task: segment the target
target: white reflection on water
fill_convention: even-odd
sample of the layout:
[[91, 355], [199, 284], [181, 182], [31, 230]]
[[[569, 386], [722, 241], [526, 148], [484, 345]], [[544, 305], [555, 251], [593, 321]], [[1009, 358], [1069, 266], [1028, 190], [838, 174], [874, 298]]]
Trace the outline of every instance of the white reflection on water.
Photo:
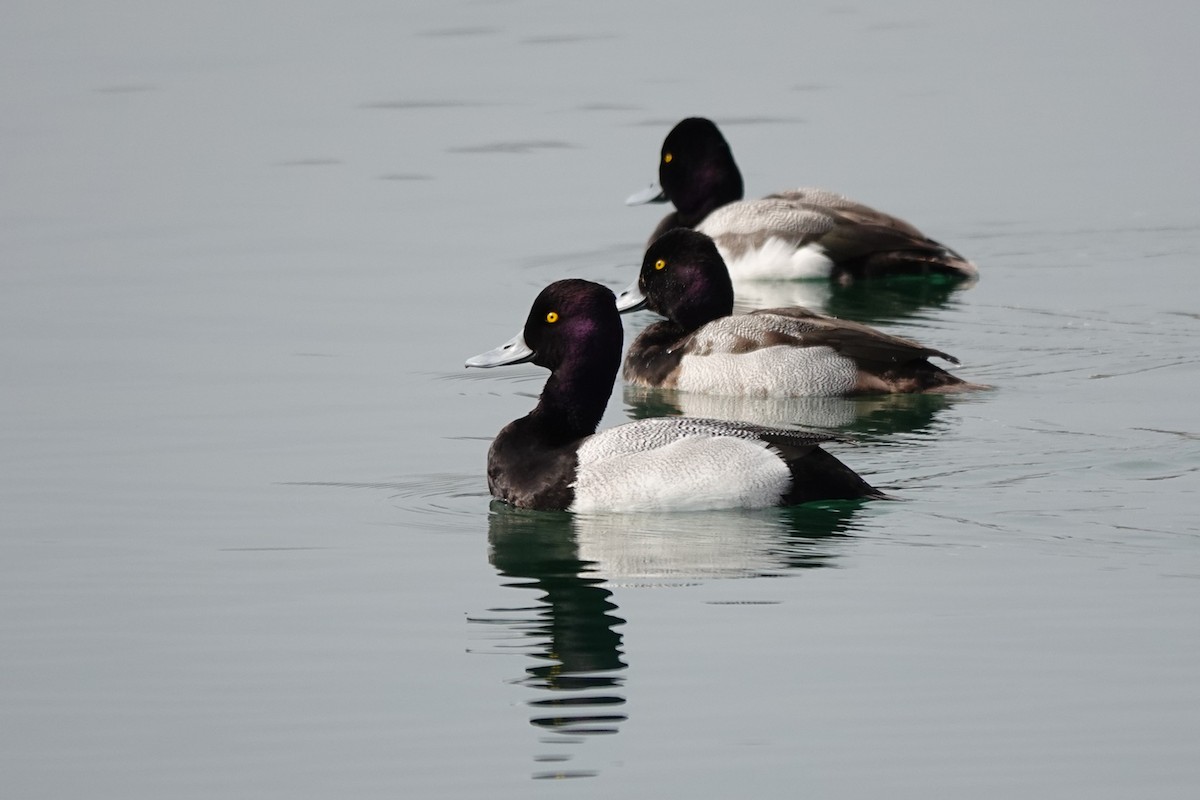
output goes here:
[[954, 405], [959, 396], [940, 394], [899, 394], [856, 397], [815, 397], [769, 398], [702, 394], [666, 389], [625, 386], [623, 393], [628, 415], [635, 419], [677, 415], [745, 421], [768, 426], [819, 428], [885, 437], [891, 435], [923, 432], [927, 435], [945, 427], [937, 421], [943, 412]]
[[[831, 564], [852, 533], [861, 503], [833, 503], [763, 511], [644, 515], [578, 515], [515, 509], [494, 501], [488, 516], [489, 559], [508, 587], [539, 592], [535, 603], [491, 608], [470, 620], [477, 625], [493, 626], [501, 632], [489, 636], [489, 645], [474, 652], [519, 653], [534, 661], [515, 682], [538, 691], [529, 701], [531, 726], [555, 736], [538, 740], [550, 749], [532, 757], [538, 764], [571, 762], [588, 735], [617, 734], [630, 713], [624, 692], [628, 663], [619, 627], [627, 622], [619, 614], [617, 592], [637, 589], [683, 587], [712, 579], [779, 575], [790, 570], [822, 567]], [[537, 770], [533, 778], [592, 777], [599, 773], [595, 768]]]

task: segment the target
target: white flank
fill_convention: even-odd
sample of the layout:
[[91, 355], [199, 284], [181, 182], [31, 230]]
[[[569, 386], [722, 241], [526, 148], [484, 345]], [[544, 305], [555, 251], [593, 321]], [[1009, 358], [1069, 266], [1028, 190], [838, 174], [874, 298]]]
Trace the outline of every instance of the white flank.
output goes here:
[[797, 248], [795, 244], [777, 237], [770, 237], [760, 247], [749, 251], [737, 258], [718, 244], [718, 248], [734, 281], [775, 280], [789, 280], [826, 278], [830, 275], [833, 263], [825, 254], [820, 245], [814, 243]]
[[[759, 440], [722, 436], [691, 435], [650, 450], [614, 455], [596, 460], [590, 460], [586, 442], [580, 450], [574, 502], [570, 510], [583, 513], [602, 512], [692, 511], [732, 508], [760, 508], [775, 505], [790, 487], [791, 475], [785, 463], [769, 446]], [[591, 439], [603, 438], [605, 431]]]
[[779, 345], [745, 353], [715, 353], [708, 355], [687, 355], [682, 359], [677, 387], [681, 391], [757, 397], [841, 396], [850, 391], [857, 381], [857, 368], [853, 360], [840, 355], [828, 347], [802, 347]]

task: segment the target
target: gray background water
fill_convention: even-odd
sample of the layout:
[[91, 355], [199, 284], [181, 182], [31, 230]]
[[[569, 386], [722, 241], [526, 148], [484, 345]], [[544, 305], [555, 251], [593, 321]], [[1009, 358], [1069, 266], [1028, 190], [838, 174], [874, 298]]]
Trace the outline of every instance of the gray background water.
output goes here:
[[[1200, 780], [1200, 566], [1197, 309], [1196, 6], [1182, 3], [790, 3], [753, 0], [718, 9], [682, 3], [134, 3], [10, 3], [0, 33], [0, 509], [0, 793], [5, 797], [513, 797], [552, 790], [530, 778], [566, 777], [569, 795], [871, 797], [1193, 797]], [[861, 437], [838, 455], [906, 502], [625, 520], [490, 511], [482, 476], [488, 438], [531, 406], [545, 374], [533, 367], [466, 374], [461, 360], [510, 336], [544, 283], [571, 275], [626, 285], [661, 209], [623, 208], [621, 199], [651, 179], [661, 138], [677, 119], [695, 113], [722, 124], [754, 195], [799, 185], [827, 186], [910, 219], [979, 263], [983, 280], [968, 292], [922, 298], [817, 295], [823, 307], [940, 346], [965, 360], [959, 374], [998, 388], [969, 398], [848, 401], [758, 412], [818, 418]], [[605, 425], [688, 402], [615, 394]]]

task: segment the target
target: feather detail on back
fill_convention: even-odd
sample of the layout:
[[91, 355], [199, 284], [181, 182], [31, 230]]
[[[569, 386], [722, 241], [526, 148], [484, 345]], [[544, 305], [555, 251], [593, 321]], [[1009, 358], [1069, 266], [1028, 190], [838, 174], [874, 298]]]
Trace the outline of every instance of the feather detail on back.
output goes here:
[[839, 353], [855, 359], [901, 363], [936, 356], [956, 365], [960, 361], [950, 354], [923, 345], [913, 340], [892, 335], [858, 322], [827, 316], [802, 307], [758, 309], [742, 317], [763, 318], [765, 328], [798, 331], [803, 344], [811, 346], [822, 345], [830, 346]]
[[611, 458], [652, 451], [687, 437], [696, 436], [715, 436], [730, 437], [750, 441], [760, 441], [769, 436], [798, 445], [814, 445], [822, 442], [839, 440], [838, 436], [825, 433], [774, 428], [718, 419], [687, 417], [659, 417], [627, 423], [598, 433], [585, 440], [578, 449], [578, 459], [581, 466]]
[[767, 195], [765, 199], [773, 199], [782, 200], [793, 204], [834, 210], [844, 217], [860, 224], [882, 225], [904, 233], [915, 238], [926, 238], [919, 230], [905, 221], [832, 191], [818, 188], [806, 187]]
[[741, 201], [725, 205], [711, 212], [695, 229], [714, 238], [723, 235], [756, 236], [764, 239], [772, 236], [794, 240], [799, 244], [825, 233], [832, 229], [836, 223], [836, 217], [827, 211], [808, 204], [795, 202], [776, 197]]

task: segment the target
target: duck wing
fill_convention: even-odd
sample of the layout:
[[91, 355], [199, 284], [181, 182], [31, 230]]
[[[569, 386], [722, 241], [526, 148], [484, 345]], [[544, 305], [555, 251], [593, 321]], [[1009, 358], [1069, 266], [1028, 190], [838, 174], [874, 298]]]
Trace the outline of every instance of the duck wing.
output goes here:
[[828, 441], [846, 441], [846, 438], [829, 432], [785, 429], [717, 419], [685, 417], [660, 417], [631, 422], [601, 431], [585, 440], [579, 447], [578, 456], [580, 465], [612, 458], [653, 451], [687, 438], [733, 438], [748, 441], [756, 441], [796, 448], [811, 448]]
[[802, 307], [791, 307], [758, 310], [745, 314], [732, 315], [709, 322], [686, 337], [674, 349], [687, 355], [702, 356], [721, 354], [739, 355], [777, 346], [787, 346], [800, 348], [824, 346], [856, 361], [890, 364], [904, 363], [936, 356], [956, 365], [959, 361], [949, 354], [908, 339], [891, 335], [857, 322], [830, 317]]
[[807, 206], [816, 210], [827, 209], [832, 210], [844, 217], [860, 224], [869, 224], [882, 225], [904, 233], [912, 237], [925, 238], [924, 234], [908, 222], [829, 190], [811, 187], [806, 187], [769, 194], [766, 199], [779, 199], [798, 206]]
[[913, 235], [907, 231], [873, 221], [860, 221], [839, 212], [829, 212], [837, 222], [819, 239], [819, 245], [834, 264], [833, 277], [843, 281], [892, 275], [923, 275], [929, 273], [941, 273], [960, 280], [974, 280], [979, 272], [974, 265], [955, 251], [938, 242], [923, 235]]
[[826, 346], [855, 361], [888, 364], [899, 364], [936, 357], [958, 365], [958, 359], [943, 351], [925, 346], [913, 340], [892, 335], [858, 322], [827, 316], [802, 307], [760, 309], [742, 316], [761, 319], [765, 327], [782, 331], [790, 328], [804, 347]]

